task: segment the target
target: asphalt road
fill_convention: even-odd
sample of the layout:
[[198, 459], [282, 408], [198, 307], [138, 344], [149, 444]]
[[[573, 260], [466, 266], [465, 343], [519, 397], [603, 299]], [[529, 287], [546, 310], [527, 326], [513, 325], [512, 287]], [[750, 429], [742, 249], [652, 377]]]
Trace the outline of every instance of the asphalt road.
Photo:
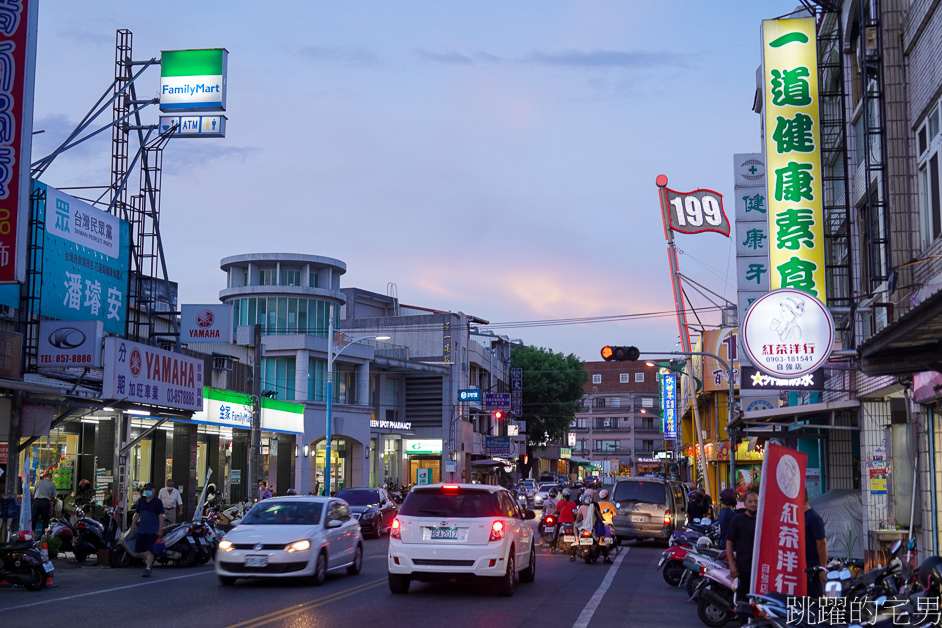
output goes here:
[[613, 565], [570, 563], [567, 556], [551, 555], [546, 548], [539, 548], [536, 580], [532, 585], [519, 583], [513, 598], [496, 597], [486, 584], [479, 586], [413, 583], [407, 596], [392, 595], [388, 589], [386, 575], [387, 537], [365, 540], [365, 558], [362, 572], [353, 578], [341, 570], [320, 587], [297, 581], [240, 581], [233, 587], [220, 587], [211, 564], [192, 568], [156, 567], [151, 579], [142, 579], [140, 568], [118, 569], [79, 565], [59, 555], [54, 587], [31, 593], [20, 587], [0, 587], [0, 625], [5, 627], [63, 625], [68, 627], [130, 625], [136, 628], [179, 626], [234, 627], [278, 626], [283, 628], [433, 626], [545, 627], [564, 626], [670, 626], [674, 628], [691, 628], [703, 626], [683, 591], [669, 587], [655, 568], [663, 546], [626, 544]]

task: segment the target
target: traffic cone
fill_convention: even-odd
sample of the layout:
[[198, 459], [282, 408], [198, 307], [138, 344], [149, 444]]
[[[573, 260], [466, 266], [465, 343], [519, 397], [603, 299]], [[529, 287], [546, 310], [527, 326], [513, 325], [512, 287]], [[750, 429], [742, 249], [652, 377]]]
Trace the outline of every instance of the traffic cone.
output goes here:
[[[41, 555], [43, 559], [44, 563], [49, 561], [49, 556], [47, 543], [44, 541], [41, 548]], [[46, 581], [43, 587], [49, 588], [57, 585], [53, 585], [52, 576], [49, 572], [46, 575]]]

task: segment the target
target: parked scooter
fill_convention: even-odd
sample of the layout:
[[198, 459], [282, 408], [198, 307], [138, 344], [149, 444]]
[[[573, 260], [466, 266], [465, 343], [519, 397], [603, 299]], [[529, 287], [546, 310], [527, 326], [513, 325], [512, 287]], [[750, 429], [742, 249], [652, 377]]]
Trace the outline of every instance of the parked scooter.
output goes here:
[[45, 532], [45, 536], [54, 537], [60, 539], [60, 552], [69, 552], [74, 551], [74, 546], [73, 542], [75, 537], [75, 530], [69, 522], [63, 518], [53, 518], [50, 522]]
[[97, 554], [98, 550], [112, 547], [118, 528], [117, 520], [114, 508], [109, 507], [105, 508], [104, 522], [98, 521], [91, 517], [86, 516], [81, 507], [76, 507], [75, 515], [78, 519], [75, 525], [75, 536], [73, 540], [73, 553], [77, 562], [84, 562], [89, 554]]
[[44, 559], [41, 552], [34, 544], [32, 532], [28, 531], [22, 531], [17, 536], [17, 540], [12, 542], [0, 543], [0, 580], [5, 580], [13, 584], [20, 584], [30, 591], [39, 591], [45, 586], [47, 577], [54, 572], [53, 562]]
[[735, 600], [735, 592], [738, 586], [738, 579], [731, 578], [729, 568], [715, 565], [702, 568], [702, 579], [698, 585], [694, 595], [698, 600], [698, 615], [703, 623], [712, 628], [718, 628], [723, 626], [735, 617], [736, 613]]
[[[164, 529], [163, 535], [166, 551], [162, 554], [155, 556], [156, 563], [165, 564], [172, 564], [184, 567], [194, 566], [199, 558], [199, 549], [198, 542], [190, 536], [190, 527], [188, 523], [180, 523]], [[136, 551], [135, 535], [129, 535], [125, 532], [118, 537], [112, 556], [112, 565], [116, 567], [127, 567], [136, 562], [144, 563], [145, 553]]]

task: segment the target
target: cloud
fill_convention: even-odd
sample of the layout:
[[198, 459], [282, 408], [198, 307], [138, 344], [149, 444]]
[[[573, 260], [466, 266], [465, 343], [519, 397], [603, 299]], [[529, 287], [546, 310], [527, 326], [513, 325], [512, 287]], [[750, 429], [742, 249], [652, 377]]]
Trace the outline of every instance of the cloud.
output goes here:
[[418, 49], [415, 53], [423, 60], [435, 63], [447, 65], [474, 65], [474, 59], [454, 51], [448, 51], [443, 53], [439, 53]]
[[[32, 157], [34, 161], [51, 154], [72, 132], [79, 123], [63, 114], [50, 114], [34, 119], [33, 130], [44, 132], [33, 135]], [[111, 139], [111, 131], [104, 131], [93, 138], [82, 143], [61, 154], [60, 158], [84, 157], [93, 154], [97, 155], [108, 150], [108, 145]], [[94, 123], [79, 135], [78, 139], [96, 131], [112, 120], [109, 112], [99, 117]]]
[[219, 160], [230, 160], [242, 162], [260, 152], [260, 148], [248, 146], [225, 146], [221, 144], [213, 144], [199, 140], [186, 141], [185, 147], [181, 141], [176, 150], [170, 149], [173, 153], [172, 158], [164, 160], [164, 173], [176, 175], [191, 175], [194, 168], [207, 165], [211, 162]]
[[379, 57], [368, 49], [347, 46], [339, 47], [313, 46], [306, 46], [300, 49], [300, 54], [303, 58], [313, 62], [336, 65], [373, 67], [379, 64]]
[[104, 30], [96, 31], [88, 30], [72, 25], [70, 28], [58, 31], [58, 36], [63, 40], [68, 40], [81, 45], [89, 45], [95, 47], [105, 44], [109, 44], [113, 45], [115, 41], [115, 35], [111, 32]]
[[588, 51], [569, 49], [557, 52], [550, 52], [534, 51], [524, 58], [524, 62], [548, 66], [580, 68], [621, 68], [644, 69], [656, 66], [676, 66], [685, 64], [685, 57], [673, 53], [657, 52], [596, 50]]

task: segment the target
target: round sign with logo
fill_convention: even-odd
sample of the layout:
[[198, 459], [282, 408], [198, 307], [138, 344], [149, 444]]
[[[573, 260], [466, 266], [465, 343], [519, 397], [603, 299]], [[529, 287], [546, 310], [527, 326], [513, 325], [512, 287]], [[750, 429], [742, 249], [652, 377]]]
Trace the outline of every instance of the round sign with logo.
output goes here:
[[827, 361], [833, 349], [835, 334], [834, 321], [828, 309], [817, 299], [808, 293], [790, 288], [785, 288], [771, 292], [756, 300], [749, 309], [742, 321], [740, 329], [745, 351], [753, 365], [766, 374], [783, 379], [798, 377], [813, 372]]

